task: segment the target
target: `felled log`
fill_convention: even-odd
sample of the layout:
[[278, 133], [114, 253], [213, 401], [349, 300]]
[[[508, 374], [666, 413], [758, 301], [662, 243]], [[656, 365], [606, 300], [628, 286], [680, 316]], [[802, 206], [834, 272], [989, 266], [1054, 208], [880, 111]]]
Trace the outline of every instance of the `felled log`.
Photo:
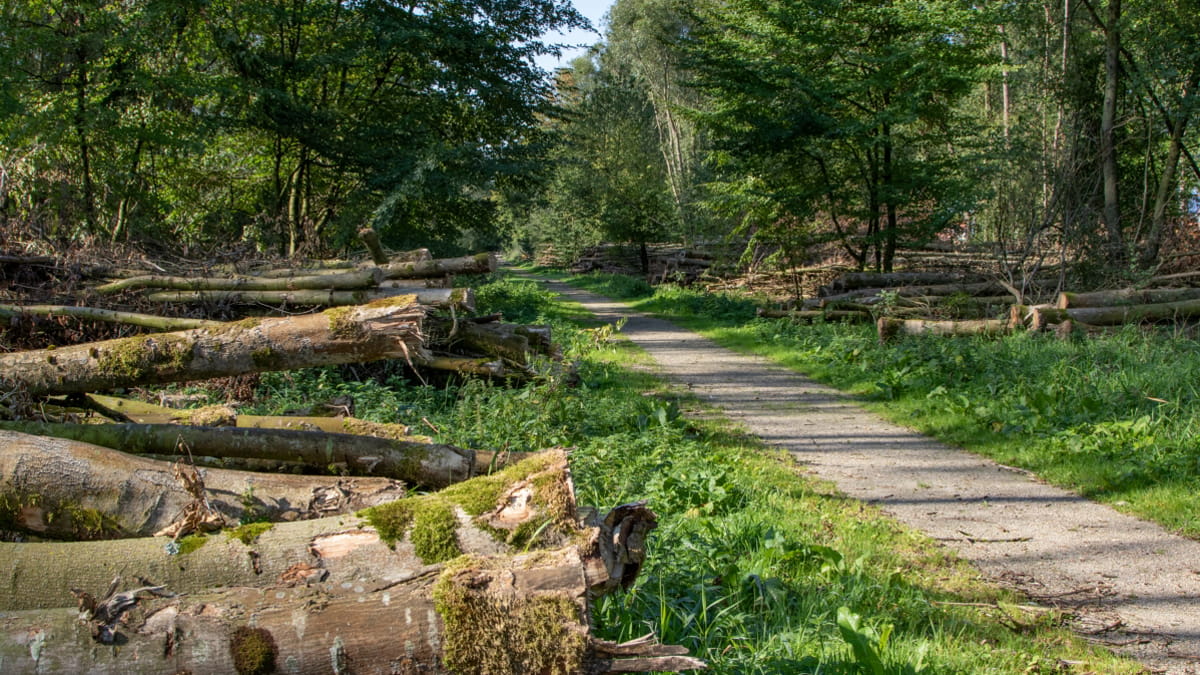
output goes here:
[[950, 336], [985, 335], [998, 335], [1007, 334], [1011, 330], [1008, 321], [991, 319], [956, 321], [942, 321], [915, 319], [899, 319], [887, 317], [882, 317], [877, 320], [877, 331], [880, 342], [887, 342], [899, 335], [927, 335]]
[[1059, 294], [1056, 304], [1059, 309], [1129, 305], [1146, 305], [1200, 299], [1200, 288], [1173, 288], [1171, 289], [1128, 289], [1097, 291], [1084, 293], [1064, 292]]
[[[0, 522], [15, 530], [53, 538], [78, 539], [104, 539], [120, 537], [148, 537], [174, 523], [192, 499], [176, 479], [169, 463], [133, 456], [88, 443], [0, 430]], [[230, 524], [258, 519], [299, 520], [352, 512], [405, 497], [406, 487], [397, 481], [380, 478], [347, 479], [333, 476], [302, 476], [208, 469], [204, 476], [208, 504]], [[6, 559], [19, 549], [10, 547], [0, 558]]]
[[0, 585], [0, 610], [34, 609], [70, 605], [70, 588], [103, 588], [113, 576], [148, 579], [183, 594], [221, 586], [271, 587], [285, 581], [301, 567], [320, 575], [335, 589], [345, 582], [364, 585], [363, 578], [394, 581], [431, 572], [435, 566], [464, 554], [483, 555], [558, 548], [581, 535], [566, 456], [562, 450], [550, 450], [490, 475], [475, 478], [438, 492], [412, 496], [374, 506], [355, 515], [340, 515], [250, 528], [253, 538], [244, 530], [186, 538], [172, 545], [169, 537], [70, 542], [0, 542], [0, 560], [5, 560], [5, 584]]
[[549, 327], [494, 323], [457, 322], [448, 328], [443, 321], [436, 321], [437, 328], [431, 327], [430, 345], [457, 353], [472, 352], [503, 359], [517, 365], [528, 365], [530, 354], [543, 354], [551, 357], [556, 356]]
[[422, 353], [421, 325], [426, 311], [409, 295], [361, 306], [329, 309], [322, 313], [277, 318], [247, 319], [218, 327], [134, 337], [48, 349], [0, 354], [0, 380], [36, 395], [101, 391], [115, 388], [197, 380], [259, 372], [400, 358], [418, 359]]
[[811, 322], [820, 320], [831, 321], [867, 321], [871, 320], [870, 312], [848, 309], [832, 310], [781, 310], [759, 309], [758, 315], [765, 318], [786, 318], [800, 322]]
[[147, 289], [166, 289], [186, 291], [284, 291], [338, 289], [358, 289], [376, 286], [384, 278], [380, 268], [366, 268], [337, 274], [272, 279], [253, 277], [227, 278], [201, 278], [158, 276], [143, 276], [128, 278], [100, 286], [95, 289], [99, 294], [112, 294], [128, 290]]
[[495, 255], [490, 253], [483, 253], [464, 257], [393, 263], [381, 267], [387, 279], [411, 279], [443, 276], [449, 274], [487, 274], [494, 273], [497, 269], [497, 261]]
[[474, 310], [474, 291], [468, 288], [436, 288], [430, 289], [407, 286], [392, 288], [362, 288], [354, 290], [243, 291], [167, 291], [151, 293], [146, 296], [149, 301], [164, 303], [280, 304], [328, 307], [358, 305], [411, 294], [419, 304], [441, 308], [452, 307], [469, 311]]
[[0, 324], [8, 325], [23, 315], [54, 317], [52, 316], [66, 316], [85, 320], [132, 325], [168, 331], [221, 326], [222, 322], [198, 319], [167, 317], [86, 307], [55, 305], [16, 305], [0, 304]]
[[[374, 261], [355, 263], [347, 261], [317, 261], [298, 268], [282, 268], [263, 270], [254, 275], [263, 278], [274, 278], [332, 274], [337, 274], [363, 268], [376, 266]], [[420, 261], [431, 260], [432, 256], [427, 248], [420, 248], [414, 250], [394, 253], [389, 256], [389, 263], [416, 262]]]
[[170, 454], [183, 448], [194, 454], [215, 457], [249, 458], [297, 462], [319, 470], [336, 467], [342, 472], [358, 476], [370, 475], [394, 479], [429, 488], [439, 488], [471, 477], [476, 469], [473, 450], [426, 442], [299, 430], [143, 424], [65, 424], [0, 421], [0, 429], [86, 442], [133, 454]]
[[1183, 319], [1200, 316], [1200, 298], [1173, 302], [1139, 305], [1131, 305], [1100, 307], [1087, 307], [1060, 309], [1056, 307], [1024, 307], [1014, 310], [1020, 313], [1026, 325], [1032, 330], [1040, 330], [1049, 325], [1058, 324], [1068, 320], [1095, 326], [1115, 325]]

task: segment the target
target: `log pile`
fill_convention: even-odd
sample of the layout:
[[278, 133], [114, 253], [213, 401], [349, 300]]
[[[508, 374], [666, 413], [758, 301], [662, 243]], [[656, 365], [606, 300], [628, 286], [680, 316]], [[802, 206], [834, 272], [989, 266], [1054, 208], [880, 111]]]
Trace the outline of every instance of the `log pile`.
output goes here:
[[[300, 416], [251, 416], [225, 405], [177, 410], [103, 392], [315, 366], [399, 360], [419, 376], [440, 371], [523, 380], [561, 358], [547, 327], [504, 324], [499, 316], [476, 317], [469, 289], [423, 287], [446, 284], [450, 275], [494, 271], [492, 255], [436, 260], [425, 254], [398, 261], [364, 233], [374, 259], [366, 263], [312, 264], [301, 272], [215, 275], [124, 274], [93, 288], [94, 307], [10, 303], [0, 306], [0, 327], [22, 328], [46, 315], [115, 326], [134, 335], [0, 353], [0, 418], [0, 484], [0, 559], [8, 580], [0, 594], [0, 660], [6, 672], [202, 672], [601, 673], [704, 668], [683, 649], [645, 638], [617, 645], [591, 636], [590, 613], [594, 599], [634, 582], [656, 517], [640, 503], [585, 522], [576, 506], [565, 450], [492, 453], [439, 444], [400, 425], [355, 420], [348, 404], [334, 417], [321, 416], [318, 404]], [[161, 316], [112, 307], [114, 300], [173, 309], [191, 303], [249, 308], [271, 303], [329, 309], [281, 316], [250, 316], [247, 308], [230, 319]]]
[[706, 246], [685, 247], [672, 244], [648, 244], [645, 251], [648, 269], [643, 271], [640, 247], [630, 245], [604, 244], [586, 249], [570, 267], [572, 273], [583, 274], [597, 272], [635, 276], [643, 276], [652, 284], [672, 283], [690, 285], [709, 272], [723, 256], [722, 247]]

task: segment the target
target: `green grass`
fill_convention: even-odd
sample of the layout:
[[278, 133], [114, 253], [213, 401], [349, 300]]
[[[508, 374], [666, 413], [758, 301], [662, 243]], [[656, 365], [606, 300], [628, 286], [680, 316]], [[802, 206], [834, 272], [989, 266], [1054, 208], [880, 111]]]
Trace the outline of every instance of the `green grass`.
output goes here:
[[579, 503], [604, 509], [643, 498], [659, 515], [659, 528], [649, 536], [647, 564], [630, 590], [599, 599], [593, 612], [598, 636], [625, 641], [654, 631], [665, 644], [682, 644], [710, 664], [712, 673], [1062, 673], [1062, 662], [1079, 662], [1079, 672], [1134, 673], [1139, 668], [1081, 643], [1060, 627], [1061, 617], [1015, 609], [1016, 598], [982, 582], [968, 566], [949, 557], [942, 548], [807, 475], [785, 455], [772, 452], [696, 402], [668, 389], [653, 373], [645, 354], [585, 320], [577, 308], [554, 301], [537, 282], [508, 279], [476, 286], [482, 312], [500, 310], [517, 320], [551, 324], [568, 357], [579, 364], [580, 385], [571, 388], [551, 374], [516, 389], [477, 381], [434, 388], [400, 380], [398, 376], [352, 381], [352, 369], [319, 369], [263, 381], [264, 408], [342, 391], [372, 402], [367, 413], [376, 421], [427, 425], [441, 430], [437, 440], [484, 449], [536, 449], [558, 444], [572, 446], [571, 462]]
[[[1146, 332], [1135, 327], [1106, 336], [1061, 341], [1052, 335], [1020, 333], [1005, 337], [947, 338], [916, 336], [879, 346], [873, 326], [841, 324], [800, 325], [786, 320], [754, 319], [754, 300], [733, 295], [711, 295], [674, 287], [624, 296], [635, 308], [674, 320], [739, 351], [756, 353], [862, 397], [870, 407], [893, 420], [1011, 465], [1028, 469], [1048, 480], [1195, 538], [1200, 536], [1200, 400], [1200, 343], [1169, 331]], [[581, 286], [601, 289], [620, 285], [595, 276], [571, 280]]]

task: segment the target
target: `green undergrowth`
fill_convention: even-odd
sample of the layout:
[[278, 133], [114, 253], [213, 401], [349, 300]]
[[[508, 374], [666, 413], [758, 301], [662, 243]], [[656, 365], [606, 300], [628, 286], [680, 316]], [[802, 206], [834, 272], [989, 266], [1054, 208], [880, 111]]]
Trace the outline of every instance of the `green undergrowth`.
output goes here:
[[[1195, 538], [1200, 536], [1200, 383], [1200, 342], [1173, 329], [1145, 330], [1135, 327], [1104, 336], [1061, 340], [1052, 335], [1020, 333], [1003, 337], [946, 338], [914, 335], [880, 346], [873, 326], [835, 323], [799, 324], [785, 320], [755, 319], [751, 299], [706, 294], [672, 286], [631, 296], [635, 307], [691, 327], [733, 349], [761, 354], [791, 368], [858, 395], [890, 419], [1009, 464], [1031, 470], [1043, 478]], [[582, 277], [578, 285], [601, 289], [601, 282]]]
[[[649, 536], [647, 564], [630, 590], [601, 598], [594, 606], [595, 632], [604, 639], [631, 640], [652, 631], [666, 644], [681, 644], [709, 663], [712, 673], [859, 673], [878, 674], [939, 673], [1137, 672], [1137, 668], [1081, 644], [1059, 625], [1061, 617], [1018, 609], [1017, 599], [985, 583], [933, 543], [805, 475], [801, 469], [669, 389], [654, 374], [644, 354], [606, 329], [584, 321], [576, 308], [557, 303], [539, 282], [504, 278], [491, 283], [474, 282], [480, 312], [503, 311], [507, 320], [550, 324], [568, 359], [578, 363], [578, 386], [570, 386], [552, 371], [519, 388], [477, 381], [431, 386], [391, 377], [355, 380], [353, 369], [325, 369], [262, 379], [262, 408], [282, 407], [343, 392], [354, 396], [357, 415], [376, 421], [413, 425], [434, 434], [437, 440], [485, 450], [532, 450], [559, 445], [573, 447], [570, 460], [579, 503], [603, 510], [643, 498], [659, 516], [659, 528]], [[417, 513], [395, 513], [398, 532], [414, 526]]]

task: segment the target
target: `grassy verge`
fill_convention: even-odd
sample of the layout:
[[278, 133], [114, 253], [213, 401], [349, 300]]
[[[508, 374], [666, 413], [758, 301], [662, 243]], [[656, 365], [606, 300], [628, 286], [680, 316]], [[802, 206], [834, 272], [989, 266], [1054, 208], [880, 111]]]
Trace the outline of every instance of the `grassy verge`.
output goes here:
[[881, 347], [871, 326], [839, 324], [798, 325], [789, 321], [754, 319], [754, 303], [748, 298], [710, 295], [667, 286], [653, 291], [640, 282], [595, 275], [571, 280], [579, 285], [631, 301], [633, 307], [677, 321], [735, 349], [758, 354], [860, 396], [888, 418], [1006, 463], [1031, 470], [1044, 478], [1194, 538], [1200, 536], [1200, 406], [1200, 343], [1165, 332], [1147, 332], [1134, 328], [1108, 336], [1063, 341], [1048, 335], [1017, 334], [1001, 338], [908, 337]]
[[353, 395], [360, 416], [439, 429], [439, 440], [488, 449], [533, 449], [558, 444], [575, 446], [571, 459], [580, 502], [603, 509], [644, 498], [660, 516], [660, 528], [649, 537], [649, 561], [632, 590], [600, 600], [594, 613], [600, 636], [625, 641], [654, 630], [665, 643], [682, 644], [709, 662], [713, 673], [939, 673], [1138, 672], [1139, 668], [1079, 642], [1060, 626], [1060, 616], [1021, 608], [1014, 597], [981, 582], [967, 566], [947, 557], [939, 547], [806, 475], [785, 456], [773, 454], [691, 400], [677, 396], [654, 377], [640, 351], [549, 296], [536, 283], [508, 280], [477, 287], [483, 311], [503, 310], [513, 320], [551, 323], [568, 356], [579, 363], [581, 386], [568, 387], [550, 377], [518, 389], [475, 382], [434, 388], [383, 376], [355, 382], [349, 369], [326, 369], [263, 378], [264, 406], [279, 407], [341, 394]]

